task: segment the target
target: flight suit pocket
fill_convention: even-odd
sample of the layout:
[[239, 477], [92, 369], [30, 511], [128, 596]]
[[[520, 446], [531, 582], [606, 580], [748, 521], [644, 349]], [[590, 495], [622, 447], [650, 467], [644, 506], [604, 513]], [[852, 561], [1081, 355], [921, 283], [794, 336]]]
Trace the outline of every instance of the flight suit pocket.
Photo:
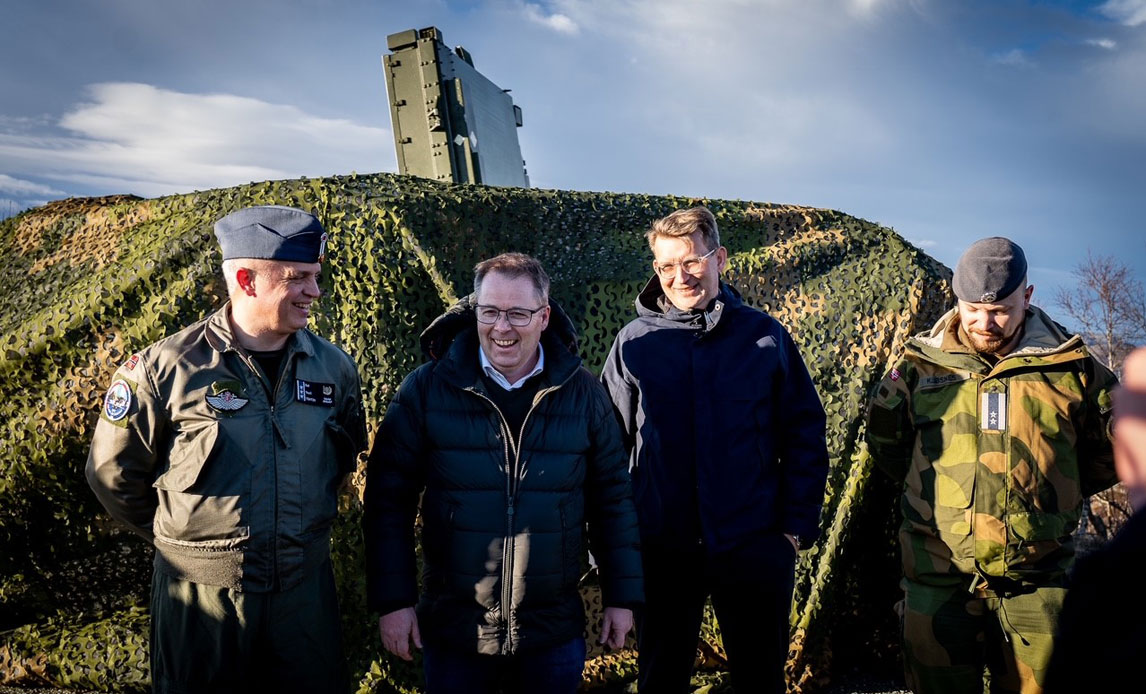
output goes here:
[[184, 492], [189, 490], [199, 479], [218, 442], [218, 422], [212, 422], [193, 430], [185, 430], [178, 435], [169, 455], [168, 469], [154, 481], [153, 486], [157, 488], [175, 492]]
[[355, 471], [357, 464], [357, 449], [351, 435], [343, 426], [332, 420], [328, 420], [325, 425], [327, 433], [333, 441], [337, 466], [339, 474], [347, 474]]

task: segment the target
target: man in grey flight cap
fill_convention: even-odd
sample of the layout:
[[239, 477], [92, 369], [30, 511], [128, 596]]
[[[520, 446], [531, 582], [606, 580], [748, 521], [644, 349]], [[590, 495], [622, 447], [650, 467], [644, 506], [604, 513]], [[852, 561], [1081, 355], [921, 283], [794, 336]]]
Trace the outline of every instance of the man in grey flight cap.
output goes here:
[[1034, 287], [1027, 284], [1027, 263], [1022, 249], [1007, 238], [993, 237], [975, 242], [959, 260], [952, 283], [959, 303], [928, 332], [907, 340], [902, 358], [877, 387], [869, 412], [867, 438], [874, 462], [903, 486], [900, 540], [904, 570], [903, 641], [906, 677], [915, 692], [982, 692], [984, 666], [990, 671], [991, 692], [1042, 692], [1074, 551], [1072, 534], [1079, 522], [1084, 498], [1115, 483], [1109, 428], [1114, 375], [1090, 355], [1080, 336], [1070, 334], [1030, 302]]
[[87, 480], [110, 515], [156, 546], [151, 603], [151, 673], [155, 692], [333, 692], [347, 689], [338, 610], [329, 547], [339, 486], [366, 442], [357, 368], [348, 354], [306, 329], [313, 303], [320, 296], [319, 277], [327, 236], [317, 217], [290, 207], [266, 206], [237, 210], [215, 223], [229, 302], [213, 315], [130, 356], [114, 375], [96, 427], [86, 467]]

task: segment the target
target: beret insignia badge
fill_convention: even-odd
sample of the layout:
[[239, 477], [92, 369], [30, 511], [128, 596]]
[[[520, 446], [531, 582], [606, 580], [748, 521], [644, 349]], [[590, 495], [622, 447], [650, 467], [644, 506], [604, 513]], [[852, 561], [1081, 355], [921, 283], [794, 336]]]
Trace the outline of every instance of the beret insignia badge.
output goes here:
[[997, 300], [997, 292], [985, 292], [980, 298], [980, 303], [991, 303]]

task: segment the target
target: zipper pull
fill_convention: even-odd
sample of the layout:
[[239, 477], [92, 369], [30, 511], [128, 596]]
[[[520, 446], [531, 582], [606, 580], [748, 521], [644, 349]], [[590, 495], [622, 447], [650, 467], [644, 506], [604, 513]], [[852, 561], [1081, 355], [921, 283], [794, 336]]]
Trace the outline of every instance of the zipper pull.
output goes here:
[[511, 517], [515, 514], [514, 502], [512, 498], [509, 501], [507, 509], [507, 515]]

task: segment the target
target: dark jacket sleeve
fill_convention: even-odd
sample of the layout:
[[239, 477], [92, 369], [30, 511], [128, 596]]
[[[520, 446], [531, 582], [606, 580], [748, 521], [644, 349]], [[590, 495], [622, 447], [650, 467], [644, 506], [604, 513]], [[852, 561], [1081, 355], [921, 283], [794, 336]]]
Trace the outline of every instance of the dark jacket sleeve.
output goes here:
[[141, 363], [128, 374], [122, 369], [116, 373], [115, 380], [121, 380], [130, 387], [131, 397], [127, 412], [122, 418], [112, 421], [102, 409], [96, 426], [85, 469], [86, 481], [111, 517], [125, 524], [136, 533], [150, 542], [153, 538], [152, 526], [158, 503], [157, 493], [153, 486], [160, 453], [166, 449], [163, 442], [168, 429], [166, 413], [149, 378], [146, 365]]
[[1112, 392], [1119, 383], [1113, 373], [1092, 357], [1087, 362], [1085, 415], [1080, 434], [1079, 470], [1083, 495], [1087, 496], [1107, 489], [1118, 481], [1114, 467], [1112, 439]]
[[800, 537], [801, 548], [809, 548], [819, 535], [819, 521], [829, 464], [826, 440], [826, 416], [817, 392], [801, 356], [790, 336], [784, 330], [782, 339], [784, 362], [777, 396], [777, 450], [782, 477], [781, 487], [783, 503], [783, 531]]
[[586, 510], [591, 550], [600, 567], [600, 577], [604, 606], [630, 607], [644, 603], [643, 577], [637, 516], [633, 500], [626, 453], [612, 406], [605, 391], [586, 373], [586, 386], [590, 392], [592, 413], [591, 449], [586, 479]]
[[901, 360], [879, 383], [872, 394], [867, 413], [866, 440], [869, 452], [875, 464], [898, 483], [902, 483], [910, 466], [915, 437], [913, 420], [911, 416], [910, 381], [915, 371], [906, 360]]
[[612, 403], [616, 417], [621, 427], [625, 450], [630, 453], [634, 449], [636, 438], [636, 423], [639, 393], [635, 385], [631, 383], [626, 375], [621, 352], [623, 343], [622, 335], [618, 335], [609, 353], [601, 374], [601, 381], [605, 388]]
[[364, 532], [368, 607], [383, 614], [414, 605], [417, 601], [416, 563], [414, 529], [419, 496], [425, 485], [424, 461], [425, 445], [422, 398], [419, 392], [420, 378], [427, 373], [424, 366], [407, 376], [386, 412], [368, 459], [364, 496]]

